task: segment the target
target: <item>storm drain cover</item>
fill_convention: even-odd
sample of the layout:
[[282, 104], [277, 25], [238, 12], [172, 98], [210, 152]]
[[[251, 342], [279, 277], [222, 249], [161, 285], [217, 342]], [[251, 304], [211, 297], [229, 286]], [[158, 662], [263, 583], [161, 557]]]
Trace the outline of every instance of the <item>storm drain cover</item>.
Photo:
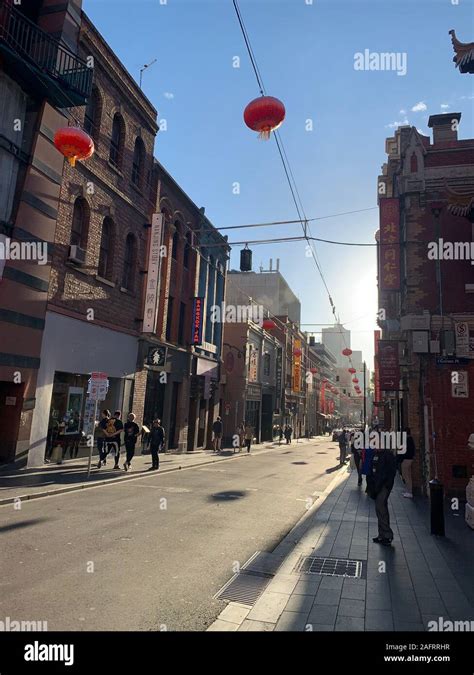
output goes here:
[[320, 557], [302, 556], [295, 567], [294, 572], [321, 575], [342, 577], [351, 578], [359, 578], [362, 576], [363, 562], [359, 560]]
[[265, 589], [268, 584], [271, 580], [273, 576], [247, 571], [243, 571], [231, 579], [216, 595], [215, 598], [249, 605], [253, 605]]

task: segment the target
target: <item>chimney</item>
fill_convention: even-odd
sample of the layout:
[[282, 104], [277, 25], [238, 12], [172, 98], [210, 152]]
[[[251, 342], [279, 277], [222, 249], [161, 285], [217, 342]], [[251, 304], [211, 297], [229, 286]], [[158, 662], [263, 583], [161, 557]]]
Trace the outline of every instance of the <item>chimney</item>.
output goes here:
[[433, 144], [456, 141], [458, 140], [457, 130], [461, 117], [461, 113], [444, 113], [446, 114], [432, 115], [429, 117], [428, 126], [433, 129]]
[[272, 271], [273, 261], [274, 260], [270, 259], [269, 264], [269, 271]]
[[278, 257], [276, 260], [276, 271], [279, 271], [280, 261], [280, 260]]

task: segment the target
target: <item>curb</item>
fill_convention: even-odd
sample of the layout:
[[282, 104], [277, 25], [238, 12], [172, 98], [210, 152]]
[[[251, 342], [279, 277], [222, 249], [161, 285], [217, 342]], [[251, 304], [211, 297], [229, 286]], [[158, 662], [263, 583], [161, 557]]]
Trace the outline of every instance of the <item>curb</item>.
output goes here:
[[[320, 497], [314, 503], [299, 519], [271, 553], [278, 553], [281, 549], [285, 556], [289, 555], [297, 546], [305, 536], [307, 529], [297, 540], [292, 539], [294, 531], [303, 525], [306, 520], [314, 516], [335, 488], [350, 478], [351, 472], [347, 472], [347, 466], [341, 467], [337, 473], [328, 485], [322, 492]], [[223, 613], [227, 611], [229, 607], [237, 607], [242, 606], [242, 603], [234, 602], [229, 602], [212, 623], [208, 627], [205, 632], [209, 631], [214, 632], [229, 631], [237, 631], [244, 622], [245, 618], [239, 623], [231, 621], [221, 618]], [[276, 579], [279, 573], [278, 570], [272, 579]], [[259, 599], [264, 596], [266, 590], [264, 590]], [[343, 477], [343, 473], [347, 473], [347, 478]], [[248, 607], [249, 611], [252, 607]], [[290, 550], [285, 551], [285, 548]]]
[[[126, 475], [106, 480], [97, 481], [93, 483], [82, 483], [75, 485], [57, 489], [49, 490], [28, 495], [18, 495], [4, 498], [0, 498], [0, 507], [15, 503], [19, 500], [22, 502], [52, 496], [64, 494], [70, 492], [116, 484], [123, 481], [140, 479], [141, 478], [150, 478], [146, 471], [139, 473], [130, 475]], [[183, 470], [187, 470], [193, 468], [240, 458], [248, 456], [247, 453], [236, 453], [235, 455], [195, 463], [189, 466], [179, 466], [161, 470], [158, 475]], [[255, 454], [263, 454], [276, 449], [273, 447], [263, 449]]]

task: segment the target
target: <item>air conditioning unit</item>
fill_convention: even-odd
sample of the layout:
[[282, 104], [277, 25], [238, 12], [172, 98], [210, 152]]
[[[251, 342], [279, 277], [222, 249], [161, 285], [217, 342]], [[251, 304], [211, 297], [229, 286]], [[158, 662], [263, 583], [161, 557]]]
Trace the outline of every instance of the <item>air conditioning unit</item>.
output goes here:
[[428, 338], [429, 334], [428, 331], [413, 331], [412, 335], [413, 339], [413, 352], [418, 353], [428, 353]]
[[430, 340], [430, 353], [435, 354], [439, 354], [440, 352], [440, 341], [438, 340]]
[[68, 260], [76, 264], [83, 265], [86, 263], [86, 251], [80, 247], [76, 245], [71, 245], [69, 251]]

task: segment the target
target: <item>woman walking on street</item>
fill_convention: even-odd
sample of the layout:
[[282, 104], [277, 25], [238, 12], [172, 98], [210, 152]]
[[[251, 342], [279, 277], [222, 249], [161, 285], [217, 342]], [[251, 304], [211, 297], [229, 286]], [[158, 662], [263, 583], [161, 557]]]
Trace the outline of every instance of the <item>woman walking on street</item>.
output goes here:
[[251, 425], [247, 424], [245, 428], [245, 444], [247, 448], [247, 452], [250, 453], [250, 450], [253, 437], [253, 428]]

